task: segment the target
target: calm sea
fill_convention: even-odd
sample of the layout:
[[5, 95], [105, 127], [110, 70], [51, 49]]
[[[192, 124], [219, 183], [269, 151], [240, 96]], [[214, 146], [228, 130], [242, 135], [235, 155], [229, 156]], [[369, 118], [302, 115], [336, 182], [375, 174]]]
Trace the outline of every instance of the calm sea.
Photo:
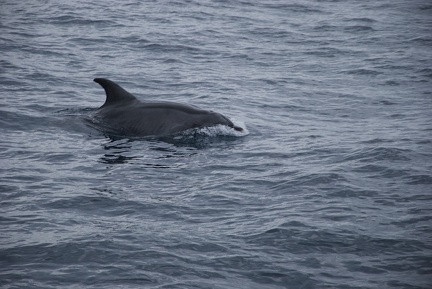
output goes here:
[[[0, 7], [0, 286], [4, 288], [348, 288], [432, 288], [432, 2], [424, 0], [376, 0], [160, 1], [41, 1], [2, 1]], [[244, 134], [233, 135], [220, 128], [169, 140], [155, 138], [133, 139], [109, 136], [88, 125], [85, 118], [106, 100], [103, 89], [91, 80], [101, 76], [117, 82], [142, 100], [165, 100], [186, 103], [221, 112], [246, 129]]]

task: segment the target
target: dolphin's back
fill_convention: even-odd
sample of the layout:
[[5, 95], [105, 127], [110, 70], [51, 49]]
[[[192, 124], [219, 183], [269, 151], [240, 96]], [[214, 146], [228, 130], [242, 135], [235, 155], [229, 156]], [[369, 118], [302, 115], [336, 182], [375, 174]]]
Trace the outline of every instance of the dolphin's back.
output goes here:
[[[97, 112], [98, 116], [113, 129], [127, 135], [137, 135], [141, 136], [152, 135], [166, 135], [197, 127], [201, 127], [211, 123], [214, 125], [225, 121], [217, 114], [185, 105], [176, 106], [176, 103], [140, 103], [137, 105], [120, 105], [115, 107], [111, 106], [101, 107]], [[226, 121], [225, 125], [230, 125]]]

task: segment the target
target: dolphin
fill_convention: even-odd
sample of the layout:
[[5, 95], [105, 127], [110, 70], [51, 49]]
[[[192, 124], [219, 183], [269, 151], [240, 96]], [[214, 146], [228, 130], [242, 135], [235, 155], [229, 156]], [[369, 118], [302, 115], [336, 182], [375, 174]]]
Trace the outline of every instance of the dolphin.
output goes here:
[[239, 131], [243, 131], [242, 127], [235, 126], [228, 118], [221, 114], [216, 112], [201, 109], [195, 106], [172, 102], [145, 102], [141, 101], [113, 81], [103, 78], [95, 78], [94, 81], [102, 86], [106, 93], [106, 100], [104, 104], [96, 110], [93, 116], [99, 123], [104, 125], [117, 133], [128, 136], [158, 136], [169, 135], [193, 128], [200, 128], [213, 126], [221, 124]]

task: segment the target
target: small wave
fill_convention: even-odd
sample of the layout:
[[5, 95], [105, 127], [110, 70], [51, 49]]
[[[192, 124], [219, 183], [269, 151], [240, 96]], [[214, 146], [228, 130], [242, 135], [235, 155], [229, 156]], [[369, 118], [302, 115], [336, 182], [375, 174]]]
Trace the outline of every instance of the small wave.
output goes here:
[[431, 44], [432, 46], [432, 37], [424, 36], [420, 36], [418, 37], [412, 38], [408, 40], [409, 42], [418, 44], [423, 45], [430, 47]]
[[87, 107], [89, 108], [66, 108], [60, 109], [55, 113], [61, 116], [84, 116], [96, 110], [97, 109], [93, 108]]
[[[409, 157], [406, 155], [410, 152], [407, 150], [390, 147], [377, 147], [375, 148], [369, 148], [357, 150], [350, 154], [345, 157], [344, 161], [358, 161], [364, 163], [373, 163], [383, 161], [409, 161]], [[378, 139], [377, 142], [385, 142], [385, 140]], [[370, 140], [367, 142], [371, 142]]]
[[60, 15], [62, 16], [53, 17], [49, 19], [49, 22], [53, 24], [60, 25], [81, 25], [86, 26], [90, 25], [103, 26], [114, 26], [115, 22], [105, 19], [106, 20], [98, 19], [86, 19], [79, 17], [81, 16], [69, 15]]
[[408, 184], [415, 185], [431, 185], [432, 183], [432, 177], [428, 175], [414, 175], [407, 178], [409, 179]]
[[370, 18], [364, 17], [360, 17], [358, 18], [352, 18], [344, 20], [344, 21], [349, 22], [370, 23], [374, 23], [378, 21]]
[[194, 53], [212, 53], [212, 51], [207, 51], [201, 47], [194, 46], [190, 45], [186, 45], [176, 44], [178, 45], [170, 44], [148, 43], [148, 41], [143, 41], [139, 47], [150, 51], [159, 52], [163, 52], [168, 53], [166, 52], [177, 53], [181, 52]]
[[360, 69], [356, 69], [345, 71], [343, 73], [351, 75], [361, 75], [370, 76], [374, 76], [382, 74], [382, 73], [376, 70], [362, 68]]
[[344, 28], [344, 31], [347, 32], [351, 32], [355, 33], [359, 32], [361, 33], [368, 32], [372, 32], [376, 30], [372, 27], [364, 25], [351, 25], [353, 26], [348, 26]]
[[281, 2], [283, 3], [273, 3], [275, 4], [270, 3], [266, 3], [262, 5], [263, 8], [276, 9], [282, 11], [297, 13], [323, 13], [325, 12], [319, 8], [321, 7], [309, 5], [296, 4], [286, 3]]
[[432, 5], [428, 4], [430, 5], [426, 4], [424, 4], [420, 6], [419, 9], [420, 10], [426, 11], [431, 10], [432, 10]]

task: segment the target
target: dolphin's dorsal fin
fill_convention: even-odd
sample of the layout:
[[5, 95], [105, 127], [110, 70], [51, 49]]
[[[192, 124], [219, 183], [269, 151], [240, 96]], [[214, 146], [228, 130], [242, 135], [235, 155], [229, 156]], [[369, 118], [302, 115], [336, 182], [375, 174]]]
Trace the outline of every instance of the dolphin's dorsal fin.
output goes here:
[[136, 100], [136, 97], [131, 94], [124, 89], [119, 85], [112, 81], [104, 78], [95, 78], [94, 81], [99, 84], [103, 87], [106, 93], [106, 100], [103, 106], [111, 105], [114, 104], [126, 101]]

